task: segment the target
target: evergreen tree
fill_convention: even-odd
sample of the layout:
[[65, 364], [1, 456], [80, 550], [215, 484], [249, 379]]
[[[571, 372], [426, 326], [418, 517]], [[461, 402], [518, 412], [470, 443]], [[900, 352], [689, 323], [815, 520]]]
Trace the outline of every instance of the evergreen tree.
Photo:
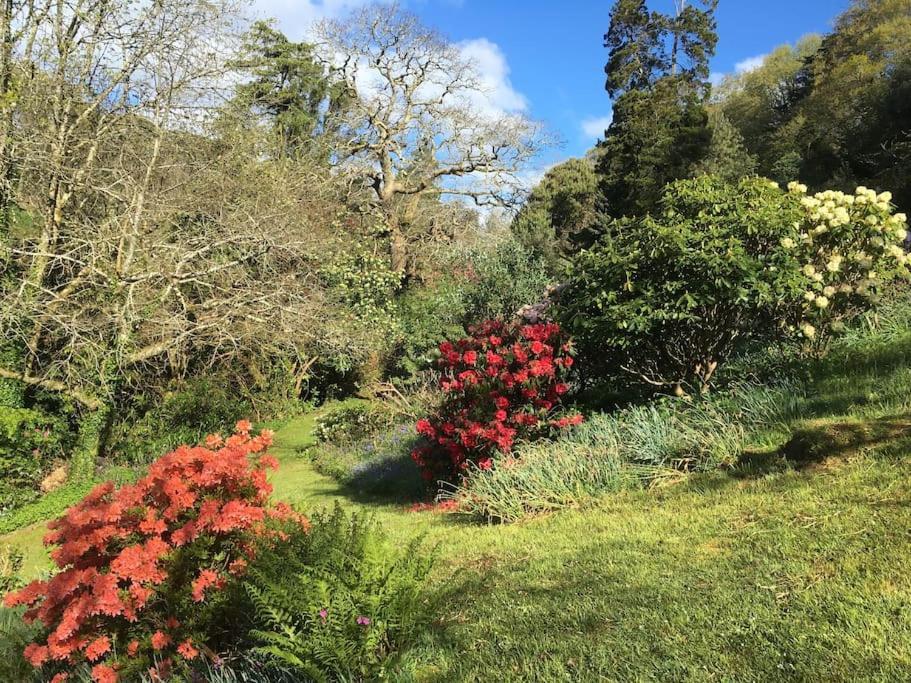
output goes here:
[[715, 175], [732, 184], [745, 177], [755, 174], [758, 163], [756, 157], [750, 154], [745, 147], [743, 136], [739, 132], [721, 111], [714, 109], [709, 112], [709, 120], [711, 132], [711, 142], [707, 154], [703, 160], [695, 165], [692, 175]]
[[602, 201], [606, 212], [614, 216], [643, 214], [652, 209], [666, 183], [689, 176], [706, 155], [712, 136], [705, 104], [710, 89], [708, 84], [709, 62], [717, 42], [716, 24], [714, 16], [717, 0], [705, 0], [699, 8], [680, 0], [676, 4], [677, 13], [672, 16], [649, 12], [643, 0], [617, 0], [611, 15], [611, 25], [604, 39], [609, 55], [606, 67], [606, 89], [614, 101], [613, 121], [603, 142], [598, 170], [601, 180]]
[[244, 49], [245, 56], [240, 65], [251, 73], [252, 79], [238, 88], [238, 99], [242, 106], [247, 107], [271, 120], [281, 141], [282, 153], [291, 155], [310, 139], [324, 122], [326, 113], [342, 106], [343, 90], [332, 86], [323, 65], [316, 59], [311, 44], [292, 42], [269, 22], [259, 21], [250, 29]]
[[559, 273], [570, 257], [581, 249], [590, 247], [600, 234], [596, 231], [597, 215], [596, 209], [598, 182], [592, 162], [587, 159], [572, 159], [549, 170], [539, 184], [535, 187], [526, 203], [513, 221], [511, 229], [521, 243], [543, 258], [552, 274]]

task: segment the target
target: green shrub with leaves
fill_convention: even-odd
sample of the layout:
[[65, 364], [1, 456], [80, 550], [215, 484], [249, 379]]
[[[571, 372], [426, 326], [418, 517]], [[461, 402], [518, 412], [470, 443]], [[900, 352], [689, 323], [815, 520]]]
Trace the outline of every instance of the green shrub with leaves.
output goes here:
[[432, 565], [432, 555], [423, 551], [419, 538], [397, 553], [386, 543], [372, 520], [356, 513], [348, 515], [337, 504], [333, 511], [314, 515], [310, 532], [292, 533], [287, 542], [265, 549], [251, 566], [246, 584], [254, 626], [251, 635], [258, 644], [257, 651], [294, 668], [314, 681], [351, 681], [372, 679], [381, 675], [390, 657], [410, 636], [418, 618], [422, 585]]
[[164, 452], [170, 451], [182, 444], [200, 443], [209, 433], [228, 433], [237, 421], [245, 417], [250, 411], [249, 403], [243, 399], [224, 377], [213, 376], [196, 378], [171, 385], [160, 394], [153, 392], [138, 396], [114, 424], [110, 440], [112, 457], [119, 462], [132, 465], [145, 465]]
[[71, 437], [65, 421], [34, 409], [0, 406], [0, 512], [7, 512], [35, 499], [39, 493], [38, 485], [53, 461], [64, 458]]
[[316, 419], [313, 435], [319, 442], [340, 445], [351, 444], [378, 430], [388, 423], [390, 418], [384, 411], [369, 403], [361, 402], [359, 403], [344, 403], [325, 412]]
[[387, 257], [373, 253], [363, 251], [340, 255], [331, 263], [325, 266], [320, 272], [322, 279], [359, 320], [389, 332], [397, 331], [394, 296], [402, 284], [402, 275], [390, 268]]
[[621, 369], [635, 381], [666, 388], [705, 390], [710, 385], [717, 369], [746, 340], [773, 331], [791, 303], [801, 297], [803, 284], [793, 256], [781, 248], [782, 241], [790, 237], [802, 215], [799, 202], [769, 181], [750, 177], [733, 185], [712, 175], [673, 183], [665, 189], [657, 214], [609, 221], [600, 243], [574, 260], [567, 288], [561, 296], [558, 316], [577, 341], [582, 355], [594, 362], [606, 363], [609, 370]]

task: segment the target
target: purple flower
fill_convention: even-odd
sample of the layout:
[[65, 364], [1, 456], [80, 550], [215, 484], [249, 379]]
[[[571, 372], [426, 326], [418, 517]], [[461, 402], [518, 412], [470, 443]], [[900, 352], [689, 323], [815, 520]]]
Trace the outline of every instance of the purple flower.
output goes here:
[[365, 616], [358, 616], [356, 621], [358, 625], [365, 626], [369, 626], [371, 622], [370, 618], [369, 618]]
[[328, 610], [324, 608], [319, 611], [319, 615], [322, 621], [325, 622], [327, 618], [328, 614]]

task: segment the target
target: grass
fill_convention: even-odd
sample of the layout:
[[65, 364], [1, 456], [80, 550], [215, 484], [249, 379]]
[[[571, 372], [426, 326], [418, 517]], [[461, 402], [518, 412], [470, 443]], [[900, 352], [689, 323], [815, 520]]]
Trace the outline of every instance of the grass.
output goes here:
[[[564, 511], [505, 526], [475, 524], [458, 517], [431, 512], [413, 513], [402, 503], [356, 502], [334, 481], [315, 472], [301, 451], [312, 444], [313, 414], [279, 425], [274, 452], [282, 464], [274, 480], [276, 495], [308, 510], [337, 502], [373, 511], [397, 545], [421, 533], [441, 554], [427, 594], [428, 628], [397, 662], [404, 681], [911, 681], [911, 460], [911, 334], [847, 345], [812, 370], [799, 420], [770, 430], [729, 470], [692, 475], [671, 486], [616, 493], [582, 509]], [[27, 528], [0, 540], [23, 546], [30, 559], [39, 534]]]

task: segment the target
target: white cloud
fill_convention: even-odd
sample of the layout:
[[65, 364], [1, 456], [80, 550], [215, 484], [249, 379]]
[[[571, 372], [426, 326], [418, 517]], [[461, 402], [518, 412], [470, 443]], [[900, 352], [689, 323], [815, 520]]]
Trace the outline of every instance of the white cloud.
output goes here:
[[612, 121], [612, 114], [607, 116], [588, 118], [582, 121], [581, 126], [582, 130], [586, 137], [591, 138], [602, 138], [606, 130], [610, 125]]
[[735, 64], [735, 70], [737, 74], [747, 73], [755, 70], [761, 67], [768, 55], [766, 54], [762, 54], [745, 59]]
[[485, 38], [480, 38], [461, 42], [457, 46], [464, 57], [475, 65], [486, 102], [482, 105], [484, 109], [513, 113], [527, 111], [528, 103], [526, 97], [515, 89], [510, 80], [510, 67], [504, 54], [499, 46]]
[[372, 0], [253, 0], [252, 6], [254, 15], [258, 18], [276, 18], [279, 28], [292, 39], [299, 40], [307, 36], [313, 24], [321, 19], [342, 17], [353, 10], [368, 4]]

